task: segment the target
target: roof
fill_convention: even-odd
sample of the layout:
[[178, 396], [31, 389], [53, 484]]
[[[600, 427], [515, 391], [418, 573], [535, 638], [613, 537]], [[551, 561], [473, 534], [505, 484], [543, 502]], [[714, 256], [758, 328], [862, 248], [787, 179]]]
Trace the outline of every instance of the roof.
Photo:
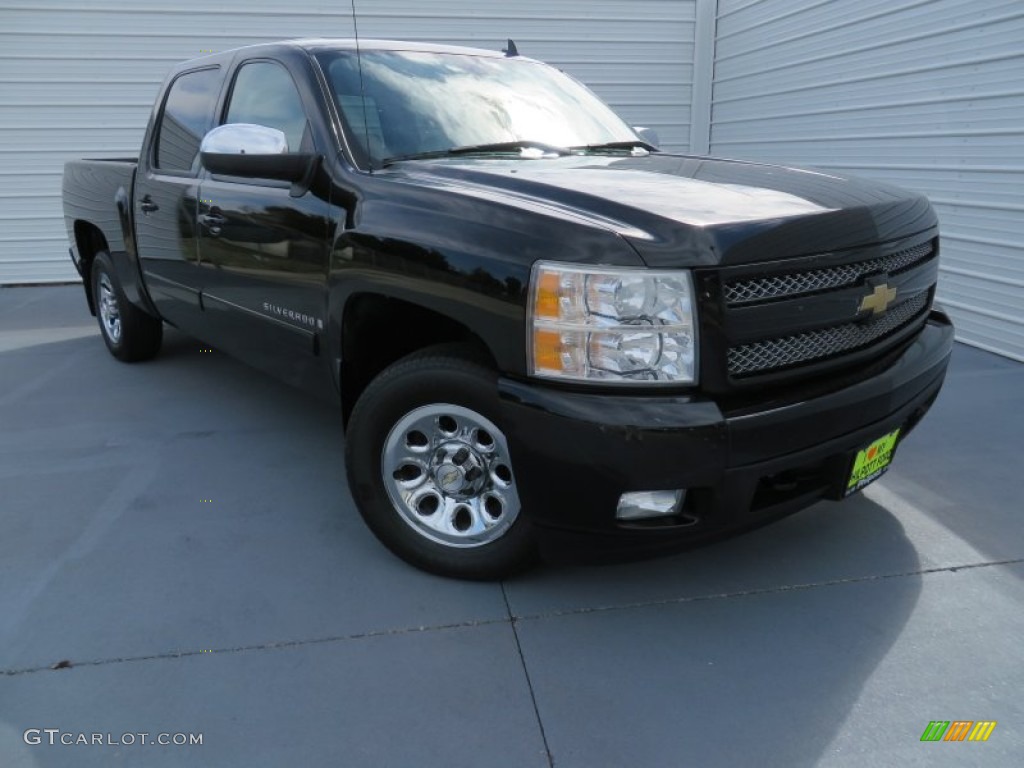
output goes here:
[[[502, 51], [477, 48], [417, 42], [370, 39], [359, 39], [358, 48], [362, 51], [379, 50], [427, 52], [494, 57], [505, 57]], [[312, 53], [336, 50], [356, 50], [357, 45], [355, 40], [350, 38], [314, 38], [284, 41], [288, 44], [293, 44]]]
[[[240, 51], [268, 51], [278, 48], [289, 48], [298, 49], [311, 53], [317, 53], [333, 51], [357, 51], [357, 42], [354, 38], [304, 38], [260, 43], [227, 50], [189, 61], [189, 65], [198, 60], [222, 60], [235, 54]], [[498, 58], [504, 58], [504, 53], [500, 51], [460, 46], [434, 44], [430, 43], [371, 39], [359, 39], [358, 46], [359, 51], [402, 51], [440, 53]]]

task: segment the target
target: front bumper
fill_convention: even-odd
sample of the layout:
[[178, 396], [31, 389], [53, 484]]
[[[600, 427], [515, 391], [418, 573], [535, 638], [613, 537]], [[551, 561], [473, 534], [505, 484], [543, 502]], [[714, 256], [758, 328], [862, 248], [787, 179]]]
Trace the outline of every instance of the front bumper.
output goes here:
[[[953, 329], [947, 317], [936, 309], [919, 335], [887, 367], [852, 383], [837, 381], [797, 386], [790, 396], [766, 406], [727, 409], [701, 396], [631, 396], [569, 392], [508, 379], [499, 381], [502, 415], [519, 484], [519, 498], [547, 544], [560, 549], [581, 543], [586, 551], [605, 556], [615, 552], [662, 551], [757, 526], [823, 499], [840, 497], [854, 451], [899, 426], [905, 437], [929, 408], [942, 386], [953, 344]], [[680, 489], [687, 489], [687, 499], [680, 515], [653, 521], [622, 523], [614, 517], [619, 496], [626, 491]]]

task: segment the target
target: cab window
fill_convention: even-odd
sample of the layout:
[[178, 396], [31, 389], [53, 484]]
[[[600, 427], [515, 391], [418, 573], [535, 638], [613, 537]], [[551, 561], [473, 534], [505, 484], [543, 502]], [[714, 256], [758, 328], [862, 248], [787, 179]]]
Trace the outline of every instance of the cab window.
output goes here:
[[153, 166], [162, 170], [192, 173], [203, 135], [212, 127], [214, 108], [220, 84], [220, 74], [218, 69], [212, 68], [185, 73], [177, 77], [170, 87], [159, 122]]
[[298, 91], [290, 74], [281, 64], [267, 61], [258, 61], [245, 64], [237, 71], [224, 123], [251, 123], [281, 130], [286, 136], [289, 152], [311, 151], [311, 145], [306, 114]]

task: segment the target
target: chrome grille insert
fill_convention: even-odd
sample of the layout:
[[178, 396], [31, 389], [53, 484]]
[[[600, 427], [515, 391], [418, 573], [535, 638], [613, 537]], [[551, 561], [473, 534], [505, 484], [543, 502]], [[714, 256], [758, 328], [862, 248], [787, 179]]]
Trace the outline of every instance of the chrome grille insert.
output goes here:
[[894, 306], [887, 312], [866, 322], [851, 322], [829, 328], [819, 329], [781, 338], [765, 340], [729, 348], [727, 361], [729, 374], [735, 378], [808, 362], [859, 349], [869, 345], [901, 327], [908, 325], [929, 307], [929, 293], [925, 292]]
[[741, 305], [764, 300], [790, 297], [853, 285], [866, 275], [883, 272], [894, 274], [929, 258], [934, 252], [932, 243], [928, 242], [914, 247], [878, 258], [856, 263], [729, 283], [724, 286], [725, 301], [729, 306]]

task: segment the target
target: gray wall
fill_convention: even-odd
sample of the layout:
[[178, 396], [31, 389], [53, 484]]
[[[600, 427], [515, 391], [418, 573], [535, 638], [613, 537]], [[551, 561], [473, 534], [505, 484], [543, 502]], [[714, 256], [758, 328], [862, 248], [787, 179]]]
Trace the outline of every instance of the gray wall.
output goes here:
[[[498, 48], [512, 36], [524, 53], [558, 65], [590, 85], [632, 123], [657, 128], [667, 149], [817, 166], [889, 180], [928, 193], [939, 212], [944, 238], [940, 298], [954, 314], [962, 340], [1024, 361], [1024, 4], [1019, 0], [553, 0], [526, 0], [506, 5], [479, 0], [361, 0], [359, 29], [362, 36], [434, 41]], [[63, 161], [73, 157], [135, 155], [159, 84], [170, 65], [203, 51], [298, 36], [351, 36], [347, 2], [224, 0], [220, 2], [148, 0], [123, 6], [77, 0], [0, 1], [0, 283], [73, 280], [61, 218], [60, 177]]]
[[[327, 36], [351, 37], [353, 29], [348, 0], [331, 2], [264, 0], [143, 0], [129, 4], [82, 0], [0, 1], [0, 284], [70, 280], [77, 277], [69, 260], [59, 197], [63, 161], [82, 156], [131, 156], [137, 154], [155, 95], [168, 68], [207, 49], [218, 50], [285, 38]], [[364, 0], [358, 3], [361, 36], [450, 43], [500, 49], [511, 36], [522, 53], [555, 64], [587, 83], [631, 122], [657, 128], [667, 148], [681, 151], [689, 146], [694, 0], [522, 0], [507, 4], [475, 0]]]
[[859, 0], [855, 2], [796, 0], [717, 0], [711, 92], [710, 151], [718, 155], [814, 166], [887, 180], [928, 194], [940, 216], [943, 248], [939, 298], [954, 317], [960, 339], [1024, 361], [1024, 4], [1019, 0]]

